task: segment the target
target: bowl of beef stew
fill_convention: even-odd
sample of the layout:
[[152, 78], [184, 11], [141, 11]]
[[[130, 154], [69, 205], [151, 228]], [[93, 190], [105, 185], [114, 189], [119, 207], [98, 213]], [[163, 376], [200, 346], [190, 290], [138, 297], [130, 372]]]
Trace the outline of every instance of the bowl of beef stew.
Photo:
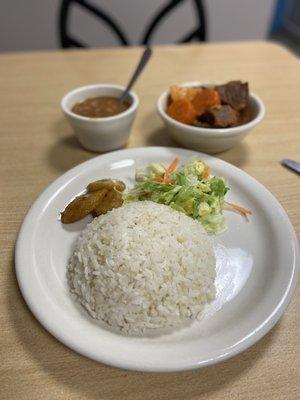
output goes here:
[[159, 97], [157, 104], [158, 112], [174, 140], [185, 147], [210, 153], [217, 153], [229, 149], [245, 138], [246, 135], [256, 126], [260, 123], [264, 116], [265, 110], [264, 104], [258, 96], [249, 91], [249, 83], [240, 81], [231, 81], [226, 83], [217, 85], [203, 84], [199, 82], [191, 82], [180, 85], [176, 85], [172, 86]]

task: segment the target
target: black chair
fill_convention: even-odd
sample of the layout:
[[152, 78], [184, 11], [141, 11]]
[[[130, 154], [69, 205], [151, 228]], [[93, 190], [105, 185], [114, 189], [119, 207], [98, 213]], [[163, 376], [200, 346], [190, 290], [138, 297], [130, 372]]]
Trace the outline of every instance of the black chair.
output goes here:
[[[116, 22], [113, 17], [106, 12], [85, 0], [62, 0], [59, 19], [59, 27], [60, 39], [62, 48], [79, 47], [89, 47], [76, 38], [71, 36], [68, 31], [71, 6], [78, 5], [96, 16], [109, 27], [118, 39], [121, 45], [129, 46], [130, 44], [125, 34], [121, 28]], [[168, 14], [174, 10], [177, 6], [186, 0], [171, 0], [166, 3], [157, 13], [146, 28], [142, 36], [140, 44], [145, 45], [150, 44], [152, 36], [158, 26]], [[194, 40], [201, 41], [205, 41], [206, 37], [206, 25], [204, 5], [201, 0], [193, 0], [195, 11], [197, 18], [197, 26], [188, 34], [177, 42], [180, 43], [186, 43]]]

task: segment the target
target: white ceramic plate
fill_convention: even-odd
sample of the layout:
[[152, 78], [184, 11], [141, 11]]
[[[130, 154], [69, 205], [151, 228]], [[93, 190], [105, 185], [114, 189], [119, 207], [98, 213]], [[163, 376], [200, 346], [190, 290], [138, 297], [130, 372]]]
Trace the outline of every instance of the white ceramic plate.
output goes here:
[[[269, 331], [284, 312], [294, 291], [299, 260], [297, 240], [292, 226], [284, 210], [273, 196], [260, 184], [244, 172], [222, 160], [203, 154], [181, 149], [157, 147], [150, 147], [118, 151], [97, 157], [74, 168], [59, 178], [45, 190], [30, 209], [21, 228], [16, 247], [16, 269], [18, 282], [29, 308], [46, 329], [67, 346], [92, 359], [111, 365], [135, 370], [154, 371], [174, 371], [191, 369], [216, 363], [238, 354], [253, 344]], [[226, 211], [228, 230], [214, 239], [217, 259], [217, 299], [206, 308], [202, 320], [181, 329], [158, 335], [149, 335], [142, 338], [125, 336], [110, 330], [104, 325], [93, 320], [70, 296], [66, 279], [66, 266], [77, 236], [88, 222], [88, 218], [71, 225], [63, 226], [59, 220], [59, 213], [73, 197], [79, 193], [90, 181], [103, 178], [116, 178], [125, 181], [128, 186], [133, 184], [135, 167], [145, 167], [152, 162], [169, 162], [177, 155], [183, 162], [194, 154], [208, 163], [214, 173], [225, 177], [231, 189], [226, 198], [251, 209], [253, 214], [248, 223], [237, 214]]]

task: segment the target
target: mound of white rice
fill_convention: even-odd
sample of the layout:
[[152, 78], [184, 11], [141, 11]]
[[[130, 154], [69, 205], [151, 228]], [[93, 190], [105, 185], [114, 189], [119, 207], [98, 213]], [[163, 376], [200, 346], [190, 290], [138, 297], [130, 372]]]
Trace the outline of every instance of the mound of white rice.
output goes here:
[[127, 204], [93, 220], [81, 234], [68, 266], [68, 280], [72, 291], [80, 302], [94, 318], [103, 320], [110, 325], [132, 334], [142, 334], [146, 328], [162, 328], [177, 325], [187, 318], [195, 319], [206, 304], [215, 299], [215, 259], [211, 242], [201, 225], [189, 217], [166, 206], [147, 201]]

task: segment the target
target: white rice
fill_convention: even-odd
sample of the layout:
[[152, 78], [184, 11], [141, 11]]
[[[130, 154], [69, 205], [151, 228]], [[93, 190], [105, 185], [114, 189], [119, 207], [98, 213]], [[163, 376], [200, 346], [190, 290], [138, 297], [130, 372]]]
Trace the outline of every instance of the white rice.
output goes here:
[[141, 334], [147, 329], [168, 327], [180, 324], [187, 318], [195, 319], [202, 310], [204, 306], [215, 298], [215, 258], [209, 237], [200, 224], [189, 217], [166, 206], [147, 201], [127, 204], [93, 220], [80, 235], [68, 266], [68, 279], [71, 290], [93, 318], [105, 321], [109, 325], [131, 334]]

